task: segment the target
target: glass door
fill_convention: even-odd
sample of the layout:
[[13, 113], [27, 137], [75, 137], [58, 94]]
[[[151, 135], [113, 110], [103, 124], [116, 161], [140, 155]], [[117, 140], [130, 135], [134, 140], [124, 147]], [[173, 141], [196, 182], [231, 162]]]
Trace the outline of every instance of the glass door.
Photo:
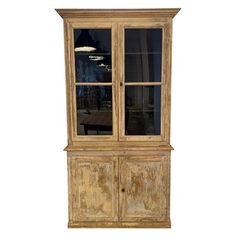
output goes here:
[[124, 25], [120, 26], [120, 32], [123, 36], [123, 50], [121, 81], [121, 125], [120, 123], [121, 140], [140, 141], [151, 140], [158, 141], [162, 141], [163, 125], [163, 98], [163, 87], [164, 83], [163, 68], [163, 34], [164, 36], [163, 27], [160, 27], [146, 24], [148, 26], [128, 25]]
[[84, 140], [90, 140], [94, 137], [97, 139], [116, 139], [116, 115], [115, 108], [116, 110], [114, 95], [114, 71], [113, 38], [112, 26], [109, 28], [104, 28], [99, 24], [99, 28], [86, 27], [84, 24], [82, 27], [77, 27], [73, 29], [73, 56], [72, 56], [74, 68], [74, 125], [75, 139]]

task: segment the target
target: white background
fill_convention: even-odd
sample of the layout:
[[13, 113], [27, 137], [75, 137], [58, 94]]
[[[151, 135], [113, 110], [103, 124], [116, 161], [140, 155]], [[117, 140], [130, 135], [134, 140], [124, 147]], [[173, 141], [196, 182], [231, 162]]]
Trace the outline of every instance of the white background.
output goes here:
[[[0, 3], [0, 131], [0, 235], [5, 236], [21, 235], [28, 236], [54, 235], [58, 236], [73, 235], [129, 235], [133, 234], [194, 236], [205, 235], [236, 235], [235, 221], [236, 209], [236, 149], [235, 145], [236, 123], [236, 20], [233, 0], [215, 1], [200, 0], [196, 1], [152, 0], [135, 1], [121, 0], [94, 0], [78, 1], [72, 0], [38, 1], [26, 0], [16, 1], [7, 0]], [[171, 209], [172, 229], [67, 229], [67, 188], [66, 155], [62, 150], [66, 145], [66, 116], [63, 35], [63, 25], [62, 20], [53, 8], [71, 8], [136, 8], [181, 7], [182, 9], [174, 19], [173, 42], [172, 105], [172, 136], [171, 143], [175, 149], [172, 153]]]

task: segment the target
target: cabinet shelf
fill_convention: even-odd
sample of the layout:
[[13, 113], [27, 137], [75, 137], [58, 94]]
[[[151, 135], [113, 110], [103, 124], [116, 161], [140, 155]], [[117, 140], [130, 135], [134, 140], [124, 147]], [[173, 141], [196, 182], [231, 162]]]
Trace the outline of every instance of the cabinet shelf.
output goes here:
[[126, 52], [125, 55], [161, 55], [161, 52]]
[[[85, 55], [92, 56], [90, 55], [98, 56], [102, 56], [109, 55], [110, 57], [111, 53], [104, 53], [88, 52], [75, 52], [76, 55], [83, 55], [87, 56]], [[146, 55], [150, 54], [161, 55], [161, 52], [127, 52], [123, 54], [128, 55]]]
[[106, 55], [111, 56], [111, 53], [107, 52], [108, 53], [103, 53], [89, 52], [75, 52], [76, 55], [80, 55], [87, 56], [85, 55], [92, 56], [90, 55], [99, 56], [105, 56]]

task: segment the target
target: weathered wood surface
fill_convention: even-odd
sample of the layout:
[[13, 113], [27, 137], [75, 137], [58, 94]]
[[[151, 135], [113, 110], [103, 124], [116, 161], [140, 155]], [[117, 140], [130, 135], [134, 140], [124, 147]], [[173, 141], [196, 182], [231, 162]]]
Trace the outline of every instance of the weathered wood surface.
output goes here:
[[100, 221], [107, 220], [112, 221], [117, 220], [117, 192], [116, 181], [117, 169], [116, 160], [111, 157], [100, 158], [98, 157], [94, 158], [84, 157], [69, 158], [69, 173], [70, 196], [69, 200], [70, 204], [70, 215], [72, 221]]
[[[122, 141], [149, 142], [162, 142], [168, 145], [170, 141], [170, 94], [171, 72], [171, 55], [172, 19], [168, 17], [162, 20], [158, 18], [154, 20], [150, 17], [137, 21], [136, 18], [115, 18], [111, 21], [103, 18], [74, 19], [71, 23], [70, 18], [65, 18], [65, 31], [66, 61], [67, 100], [68, 126], [68, 132], [69, 144], [74, 145], [82, 143], [86, 141], [96, 141], [107, 142], [114, 141], [118, 142]], [[163, 51], [162, 66], [161, 97], [161, 131], [160, 135], [125, 135], [125, 113], [124, 109], [125, 91], [124, 55], [125, 41], [124, 32], [125, 28], [161, 28], [163, 31], [163, 38], [162, 53]], [[73, 33], [75, 28], [88, 28], [97, 29], [102, 28], [111, 29], [112, 35], [112, 84], [112, 113], [112, 135], [77, 135], [77, 118], [76, 101], [75, 86], [79, 84], [75, 79], [75, 66]], [[156, 82], [149, 82], [148, 85], [156, 85]], [[138, 83], [145, 85], [146, 83]]]
[[[92, 10], [84, 9], [57, 9], [57, 11], [64, 19], [65, 52], [66, 72], [67, 110], [68, 136], [68, 145], [65, 149], [68, 155], [69, 214], [69, 227], [170, 227], [170, 151], [174, 149], [170, 144], [171, 74], [172, 19], [180, 9], [174, 9], [96, 9]], [[124, 104], [124, 89], [129, 83], [125, 84], [124, 75], [124, 51], [125, 45], [124, 28], [159, 28], [163, 29], [162, 64], [162, 80], [159, 84], [161, 88], [161, 134], [156, 136], [125, 135]], [[112, 88], [112, 119], [113, 135], [77, 135], [76, 106], [75, 86], [79, 84], [75, 83], [74, 39], [73, 32], [74, 28], [106, 28], [111, 29], [112, 35], [112, 83], [108, 83]], [[148, 85], [155, 85], [151, 81]]]
[[123, 221], [164, 221], [168, 220], [167, 209], [167, 201], [168, 175], [168, 167], [166, 161], [168, 161], [168, 156], [161, 157], [155, 156], [151, 157], [143, 156], [137, 156], [135, 157], [122, 157], [120, 168], [120, 187], [122, 190], [120, 194], [121, 196], [121, 201], [120, 205], [121, 215], [120, 219]]
[[73, 228], [81, 227], [86, 228], [96, 228], [94, 227], [103, 228], [145, 228], [169, 228], [171, 227], [171, 223], [170, 221], [156, 222], [158, 221], [152, 222], [139, 222], [141, 221], [133, 222], [135, 221], [129, 222], [111, 222], [105, 221], [107, 222], [98, 221], [90, 222], [86, 221], [88, 222], [70, 222], [68, 223], [68, 227]]
[[[163, 152], [156, 156], [110, 156], [81, 156], [73, 153], [73, 156], [68, 156], [69, 186], [69, 221], [72, 225], [77, 222], [99, 222], [103, 221], [110, 222], [116, 221], [121, 222], [163, 222], [163, 224], [170, 222], [169, 213], [169, 194], [170, 162], [169, 152]], [[87, 224], [82, 223], [83, 227]]]
[[56, 9], [56, 10], [61, 17], [65, 19], [70, 18], [104, 18], [104, 17], [111, 18], [117, 18], [132, 17], [139, 18], [148, 17], [146, 18], [164, 17], [173, 18], [180, 10], [180, 8], [163, 8], [159, 9]]

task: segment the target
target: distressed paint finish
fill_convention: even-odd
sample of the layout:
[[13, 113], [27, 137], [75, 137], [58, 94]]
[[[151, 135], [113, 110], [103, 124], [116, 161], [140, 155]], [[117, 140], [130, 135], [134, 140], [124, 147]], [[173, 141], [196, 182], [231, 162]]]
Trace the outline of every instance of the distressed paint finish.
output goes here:
[[75, 221], [113, 220], [117, 220], [117, 212], [116, 208], [117, 204], [116, 193], [116, 169], [117, 169], [115, 161], [113, 157], [97, 158], [90, 157], [82, 158], [79, 157], [73, 158], [70, 160], [71, 182], [71, 200], [72, 221], [77, 222]]
[[121, 184], [122, 191], [121, 204], [122, 209], [121, 216], [122, 221], [133, 221], [138, 220], [147, 221], [145, 220], [165, 221], [167, 218], [167, 196], [166, 192], [167, 186], [168, 174], [166, 162], [167, 157], [150, 157], [143, 156], [139, 157], [124, 157], [120, 164]]
[[[170, 153], [173, 149], [170, 144], [171, 74], [172, 21], [173, 17], [177, 14], [180, 9], [103, 9], [90, 10], [86, 9], [58, 9], [57, 11], [62, 17], [64, 21], [65, 54], [68, 138], [68, 144], [66, 148], [68, 159], [69, 219], [68, 227], [171, 227], [170, 216]], [[162, 88], [161, 109], [162, 118], [161, 123], [161, 136], [146, 136], [134, 135], [130, 137], [125, 135], [124, 129], [125, 125], [124, 118], [125, 113], [124, 108], [124, 84], [124, 31], [125, 27], [146, 28], [163, 28], [163, 36], [162, 82], [160, 84]], [[76, 115], [75, 90], [73, 28], [112, 28], [112, 83], [113, 95], [112, 99], [113, 115], [113, 135], [93, 136], [76, 136]]]

